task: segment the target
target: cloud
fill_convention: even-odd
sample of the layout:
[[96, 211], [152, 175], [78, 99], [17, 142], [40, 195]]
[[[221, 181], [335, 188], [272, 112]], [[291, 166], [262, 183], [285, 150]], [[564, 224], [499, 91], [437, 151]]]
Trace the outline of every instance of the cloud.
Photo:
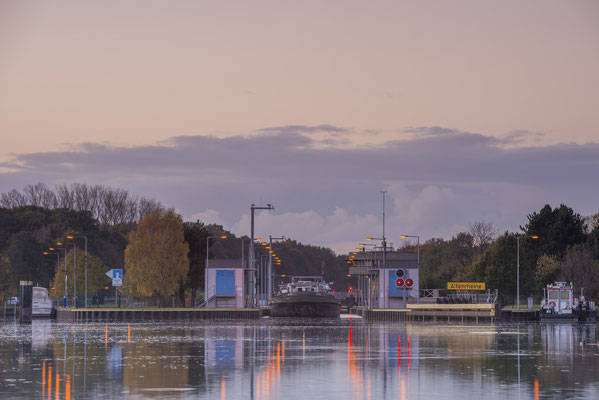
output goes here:
[[274, 133], [281, 134], [299, 134], [327, 132], [328, 133], [341, 133], [348, 132], [348, 129], [331, 125], [325, 124], [313, 126], [297, 125], [290, 125], [284, 126], [263, 128], [258, 130], [260, 132]]
[[583, 215], [598, 212], [595, 199], [599, 197], [599, 143], [550, 145], [546, 146], [518, 145], [520, 138], [536, 137], [535, 133], [513, 132], [501, 139], [486, 135], [439, 127], [419, 127], [410, 129], [414, 136], [375, 145], [346, 147], [347, 139], [315, 134], [317, 129], [337, 133], [346, 131], [331, 125], [320, 125], [315, 127], [293, 126], [263, 129], [257, 134], [232, 136], [223, 138], [207, 135], [178, 136], [152, 146], [124, 147], [93, 143], [84, 143], [59, 151], [19, 154], [1, 164], [9, 172], [0, 172], [0, 193], [40, 181], [50, 183], [86, 182], [126, 188], [134, 193], [153, 198], [175, 208], [187, 218], [222, 224], [240, 234], [249, 233], [249, 208], [252, 203], [273, 203], [277, 208], [274, 212], [261, 214], [258, 226], [266, 226], [273, 235], [284, 235], [315, 244], [334, 246], [338, 250], [345, 244], [381, 230], [381, 188], [388, 191], [388, 231], [395, 236], [406, 232], [427, 237], [448, 237], [477, 220], [490, 220], [502, 229], [515, 229], [526, 222], [526, 215], [548, 203], [566, 203]]

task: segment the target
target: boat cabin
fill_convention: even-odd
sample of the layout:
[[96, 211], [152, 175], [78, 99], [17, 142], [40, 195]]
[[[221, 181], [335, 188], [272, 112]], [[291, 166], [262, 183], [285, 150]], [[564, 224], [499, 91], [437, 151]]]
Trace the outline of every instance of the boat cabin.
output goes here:
[[566, 282], [554, 282], [556, 283], [547, 285], [546, 290], [547, 292], [544, 301], [543, 308], [547, 310], [547, 312], [557, 314], [571, 314], [573, 309], [575, 306], [575, 300], [572, 286]]

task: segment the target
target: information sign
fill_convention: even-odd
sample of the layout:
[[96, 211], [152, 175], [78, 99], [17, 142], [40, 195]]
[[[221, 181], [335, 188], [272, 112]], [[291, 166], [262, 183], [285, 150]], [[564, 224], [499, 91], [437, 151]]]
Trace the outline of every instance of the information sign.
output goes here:
[[447, 285], [447, 289], [450, 290], [485, 290], [486, 287], [484, 282], [448, 282]]
[[123, 270], [121, 269], [112, 269], [106, 273], [107, 276], [112, 279], [112, 286], [122, 286], [122, 282]]

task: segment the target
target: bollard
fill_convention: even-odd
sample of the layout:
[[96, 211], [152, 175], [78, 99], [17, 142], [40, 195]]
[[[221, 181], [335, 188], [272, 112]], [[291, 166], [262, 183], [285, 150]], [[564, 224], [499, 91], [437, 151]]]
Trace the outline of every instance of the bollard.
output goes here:
[[32, 305], [33, 283], [32, 281], [20, 281], [19, 286], [19, 301], [20, 303], [18, 319], [21, 324], [32, 324]]

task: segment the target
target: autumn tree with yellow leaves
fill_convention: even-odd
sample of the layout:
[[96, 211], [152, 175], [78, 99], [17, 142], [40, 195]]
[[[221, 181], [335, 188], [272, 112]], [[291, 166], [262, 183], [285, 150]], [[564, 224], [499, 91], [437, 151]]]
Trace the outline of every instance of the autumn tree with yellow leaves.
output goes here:
[[164, 297], [175, 293], [179, 286], [186, 278], [189, 268], [189, 247], [184, 238], [184, 231], [182, 218], [172, 208], [167, 211], [156, 209], [141, 219], [138, 224], [137, 229], [129, 234], [129, 243], [125, 251], [125, 257], [124, 290], [133, 295], [156, 298], [157, 303]]

